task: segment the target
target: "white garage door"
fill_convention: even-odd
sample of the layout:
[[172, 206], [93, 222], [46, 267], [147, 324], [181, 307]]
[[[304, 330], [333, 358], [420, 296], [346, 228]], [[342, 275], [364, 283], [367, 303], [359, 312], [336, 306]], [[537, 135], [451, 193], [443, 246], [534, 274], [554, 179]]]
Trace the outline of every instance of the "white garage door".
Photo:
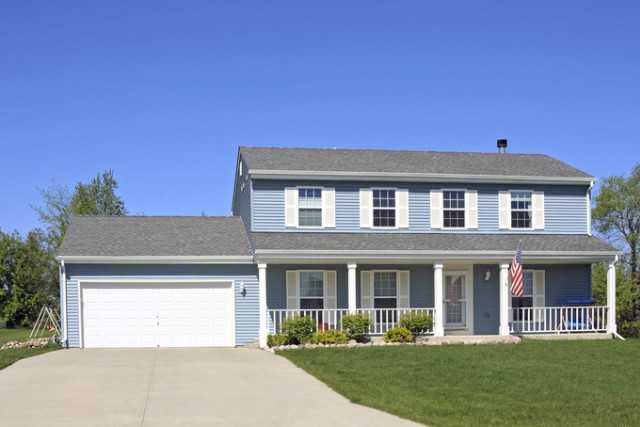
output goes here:
[[83, 346], [89, 348], [122, 347], [188, 347], [233, 346], [234, 333], [233, 328], [233, 288], [231, 282], [217, 283], [132, 283], [82, 283], [83, 316], [82, 323]]

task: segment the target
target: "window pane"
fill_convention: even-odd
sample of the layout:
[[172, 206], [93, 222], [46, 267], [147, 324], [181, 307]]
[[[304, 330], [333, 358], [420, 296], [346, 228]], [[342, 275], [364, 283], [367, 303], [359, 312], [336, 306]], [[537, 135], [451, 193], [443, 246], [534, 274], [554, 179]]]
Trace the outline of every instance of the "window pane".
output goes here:
[[443, 191], [443, 206], [444, 208], [443, 212], [444, 228], [465, 228], [465, 191]]
[[523, 295], [526, 296], [533, 296], [533, 272], [529, 271], [527, 272], [523, 272]]
[[321, 209], [309, 209], [303, 208], [305, 209], [299, 209], [299, 226], [308, 227], [322, 227], [322, 213]]
[[376, 227], [395, 227], [395, 210], [374, 209], [374, 218], [373, 225]]
[[511, 228], [531, 228], [531, 212], [523, 211], [511, 211]]
[[305, 207], [310, 208], [321, 208], [322, 206], [321, 189], [300, 188], [298, 191], [299, 193], [299, 197], [298, 204], [301, 208]]
[[323, 272], [300, 272], [300, 295], [301, 299], [305, 297], [323, 297]]
[[374, 297], [380, 297], [396, 297], [396, 272], [374, 272]]
[[321, 298], [301, 298], [300, 301], [300, 309], [307, 310], [323, 309], [323, 299]]
[[374, 308], [396, 308], [396, 298], [376, 298], [374, 301]]

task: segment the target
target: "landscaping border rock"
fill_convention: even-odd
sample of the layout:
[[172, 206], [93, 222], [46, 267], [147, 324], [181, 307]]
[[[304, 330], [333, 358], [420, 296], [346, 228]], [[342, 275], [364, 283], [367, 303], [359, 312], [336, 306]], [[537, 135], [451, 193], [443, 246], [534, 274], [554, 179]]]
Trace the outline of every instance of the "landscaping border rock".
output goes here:
[[44, 337], [42, 338], [34, 338], [24, 342], [12, 341], [8, 342], [1, 347], [0, 350], [14, 349], [25, 348], [38, 348], [46, 346], [52, 340], [48, 337]]

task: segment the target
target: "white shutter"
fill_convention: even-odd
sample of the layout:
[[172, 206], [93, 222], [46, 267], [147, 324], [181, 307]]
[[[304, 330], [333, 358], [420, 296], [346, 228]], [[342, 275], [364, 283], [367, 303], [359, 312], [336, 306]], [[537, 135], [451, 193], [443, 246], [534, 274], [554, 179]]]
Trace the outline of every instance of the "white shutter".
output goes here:
[[533, 229], [539, 230], [543, 230], [545, 227], [545, 217], [544, 196], [544, 192], [533, 192], [532, 197], [532, 206], [533, 216], [532, 225]]
[[499, 191], [499, 229], [509, 229], [511, 222], [511, 217], [510, 213], [511, 211], [510, 206], [511, 202], [510, 191]]
[[398, 271], [397, 274], [397, 308], [410, 308], [410, 280], [409, 271]]
[[478, 229], [478, 195], [476, 190], [467, 190], [465, 193], [466, 222], [466, 228], [471, 229]]
[[[541, 308], [545, 307], [545, 273], [543, 270], [533, 271], [533, 304], [532, 304], [534, 308]], [[544, 324], [546, 320], [545, 317], [544, 310], [534, 310], [535, 315], [534, 320], [535, 322]]]
[[287, 305], [287, 309], [300, 309], [299, 288], [299, 271], [287, 271], [286, 274]]
[[431, 225], [431, 229], [443, 229], [443, 197], [442, 190], [430, 190], [430, 203]]
[[374, 308], [374, 299], [373, 276], [373, 272], [369, 271], [361, 271], [361, 308], [365, 309], [369, 309]]
[[298, 189], [295, 187], [285, 187], [285, 227], [298, 227]]
[[409, 228], [409, 193], [408, 189], [399, 189], [395, 191], [396, 195], [396, 203], [397, 225], [398, 228]]
[[336, 286], [336, 271], [325, 271], [324, 274], [323, 281], [324, 309], [337, 309], [336, 293], [337, 295]]
[[360, 227], [365, 228], [372, 228], [372, 196], [370, 188], [360, 188]]
[[323, 227], [328, 228], [334, 228], [336, 219], [335, 214], [335, 188], [325, 188], [322, 190], [323, 216], [322, 223]]

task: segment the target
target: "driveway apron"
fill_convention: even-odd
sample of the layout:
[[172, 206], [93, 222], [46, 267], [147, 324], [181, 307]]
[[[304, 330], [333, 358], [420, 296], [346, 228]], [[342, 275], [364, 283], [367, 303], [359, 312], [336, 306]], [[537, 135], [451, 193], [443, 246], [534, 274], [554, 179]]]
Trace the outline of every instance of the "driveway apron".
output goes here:
[[0, 426], [115, 426], [119, 427], [192, 426], [412, 426], [419, 425], [386, 413], [352, 403], [285, 359], [260, 350], [250, 349], [197, 348], [185, 349], [156, 348], [151, 349], [75, 349], [58, 351], [22, 360], [0, 372]]

